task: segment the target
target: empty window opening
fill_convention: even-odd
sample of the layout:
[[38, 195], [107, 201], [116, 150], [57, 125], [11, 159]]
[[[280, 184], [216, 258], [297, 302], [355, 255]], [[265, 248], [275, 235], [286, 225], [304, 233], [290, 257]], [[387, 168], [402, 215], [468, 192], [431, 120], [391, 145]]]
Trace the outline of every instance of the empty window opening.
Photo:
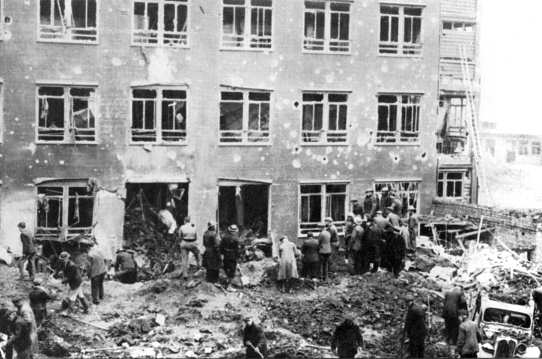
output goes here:
[[387, 187], [391, 196], [392, 195], [401, 202], [400, 215], [405, 216], [408, 214], [408, 206], [413, 206], [418, 211], [419, 191], [420, 181], [377, 181], [374, 185], [374, 190], [378, 199], [382, 198], [382, 188]]
[[463, 187], [466, 174], [464, 171], [442, 171], [438, 173], [437, 186], [437, 196], [445, 198], [463, 198]]
[[221, 91], [219, 131], [220, 142], [227, 143], [266, 143], [270, 141], [270, 109], [271, 93], [259, 91]]
[[87, 186], [87, 182], [72, 182], [62, 183], [61, 182], [37, 187], [37, 224], [36, 237], [40, 239], [55, 240], [63, 240], [70, 239], [79, 235], [90, 234], [92, 229], [93, 221], [94, 194], [91, 187]]
[[188, 47], [188, 22], [189, 4], [187, 0], [135, 0], [133, 4], [132, 40], [134, 44], [145, 46], [146, 45], [162, 45], [176, 47]]
[[419, 137], [420, 103], [421, 95], [378, 95], [378, 106], [377, 143], [408, 143], [417, 142]]
[[302, 141], [308, 143], [324, 143], [347, 142], [347, 130], [348, 95], [344, 93], [303, 93], [302, 130]]
[[525, 156], [529, 154], [529, 142], [525, 140], [523, 140], [519, 142], [519, 155]]
[[305, 1], [304, 26], [304, 37], [303, 48], [308, 51], [350, 52], [350, 3], [345, 2], [327, 1]]
[[418, 55], [422, 53], [422, 15], [423, 9], [420, 7], [385, 5], [380, 5], [380, 35], [379, 50], [380, 54]]
[[40, 16], [39, 35], [40, 40], [54, 41], [97, 42], [98, 33], [97, 26], [97, 0], [39, 0], [39, 12]]
[[223, 0], [222, 23], [222, 46], [226, 48], [240, 48], [263, 49], [268, 49], [272, 47], [272, 0]]
[[540, 141], [533, 141], [531, 144], [531, 154], [534, 155], [540, 155], [542, 150], [541, 143]]
[[95, 142], [96, 138], [95, 108], [96, 102], [95, 89], [88, 87], [72, 87], [40, 86], [38, 89], [38, 121], [37, 136], [39, 141], [80, 142]]
[[224, 185], [219, 185], [218, 216], [219, 228], [221, 232], [225, 231], [229, 225], [236, 224], [239, 228], [242, 237], [249, 237], [262, 238], [267, 236], [268, 228], [269, 184], [241, 184], [234, 186], [232, 182]]
[[473, 23], [468, 22], [448, 21], [443, 21], [442, 25], [443, 33], [470, 33], [474, 32], [474, 28], [475, 24]]
[[186, 140], [186, 118], [187, 94], [185, 90], [175, 89], [153, 88], [134, 88], [132, 91], [132, 117], [131, 138], [133, 142], [176, 143], [184, 143]]
[[326, 217], [331, 217], [339, 232], [343, 232], [346, 218], [347, 204], [347, 184], [333, 184], [304, 184], [300, 185], [299, 216], [299, 226], [298, 231], [300, 235], [305, 235], [310, 232], [319, 232], [319, 223], [323, 223]]

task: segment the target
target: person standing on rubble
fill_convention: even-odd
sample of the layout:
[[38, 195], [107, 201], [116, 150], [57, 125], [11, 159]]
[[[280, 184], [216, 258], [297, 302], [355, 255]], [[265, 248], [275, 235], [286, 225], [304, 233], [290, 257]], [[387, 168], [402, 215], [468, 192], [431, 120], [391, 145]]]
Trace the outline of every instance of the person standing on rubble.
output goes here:
[[363, 210], [366, 221], [367, 220], [374, 218], [375, 215], [378, 208], [378, 203], [377, 199], [374, 195], [374, 192], [372, 188], [368, 188], [365, 192], [365, 196], [363, 204]]
[[481, 339], [476, 323], [468, 318], [468, 313], [466, 309], [462, 309], [459, 314], [459, 318], [461, 321], [458, 331], [457, 345], [456, 350], [456, 355], [458, 355], [462, 358], [477, 358], [478, 353], [479, 349], [479, 342]]
[[98, 305], [100, 300], [103, 300], [104, 296], [104, 281], [107, 270], [104, 256], [101, 253], [98, 248], [94, 244], [90, 249], [88, 253], [88, 259], [87, 274], [90, 279], [91, 283], [91, 292], [92, 300], [93, 304]]
[[384, 217], [385, 215], [386, 217], [389, 210], [387, 208], [392, 205], [392, 199], [389, 192], [389, 188], [385, 185], [383, 188], [382, 186], [380, 198], [378, 204], [378, 209], [383, 212]]
[[205, 252], [203, 254], [202, 264], [206, 271], [206, 281], [212, 283], [216, 283], [219, 279], [219, 272], [221, 265], [220, 246], [220, 242], [216, 230], [216, 226], [214, 222], [209, 222], [207, 230], [203, 233], [203, 244], [205, 248]]
[[29, 294], [30, 306], [34, 314], [35, 321], [37, 326], [40, 326], [47, 316], [47, 302], [53, 299], [45, 288], [41, 286], [41, 282], [38, 280], [34, 280], [34, 285], [32, 289]]
[[364, 212], [364, 209], [362, 203], [361, 205], [357, 199], [355, 199], [351, 201], [352, 205], [352, 212], [354, 216], [363, 216]]
[[22, 244], [22, 257], [19, 258], [18, 263], [19, 271], [21, 280], [24, 279], [24, 265], [26, 261], [27, 265], [26, 265], [31, 282], [34, 280], [35, 264], [36, 254], [36, 250], [34, 242], [34, 236], [31, 231], [26, 228], [26, 222], [20, 222], [16, 225], [20, 233], [20, 237]]
[[460, 322], [459, 318], [460, 310], [467, 310], [467, 304], [463, 291], [461, 287], [455, 287], [445, 293], [443, 312], [443, 316], [445, 323], [446, 340], [449, 346], [453, 346], [457, 345], [458, 333]]
[[365, 231], [363, 225], [364, 222], [360, 216], [356, 216], [354, 220], [355, 222], [355, 226], [352, 232], [352, 238], [350, 244], [350, 250], [354, 263], [354, 274], [362, 274], [365, 266], [363, 252], [367, 250], [363, 245], [365, 235]]
[[366, 250], [362, 250], [362, 254], [364, 257], [363, 262], [367, 263], [363, 271], [365, 272], [370, 269], [371, 273], [377, 272], [380, 266], [381, 261], [382, 239], [382, 233], [379, 226], [372, 220], [369, 220], [368, 224], [365, 229], [365, 234]]
[[409, 340], [409, 358], [424, 358], [425, 346], [425, 338], [427, 333], [426, 324], [426, 317], [425, 306], [415, 301], [413, 297], [407, 298], [408, 306], [408, 310], [405, 323], [405, 334]]
[[326, 282], [328, 279], [329, 263], [329, 259], [331, 255], [332, 251], [331, 244], [331, 235], [327, 228], [324, 224], [320, 224], [321, 229], [318, 240], [319, 244], [319, 251], [321, 270], [321, 279]]
[[309, 232], [306, 239], [304, 240], [301, 251], [302, 253], [303, 276], [310, 279], [319, 278], [320, 265], [319, 260], [319, 244], [318, 240], [314, 237], [312, 232]]
[[359, 348], [363, 346], [363, 338], [359, 326], [355, 324], [353, 318], [346, 318], [341, 324], [337, 326], [331, 340], [331, 348], [332, 352], [337, 354], [341, 358], [354, 358], [357, 353]]
[[327, 230], [330, 234], [330, 241], [332, 248], [337, 249], [338, 249], [339, 243], [338, 231], [336, 227], [333, 222], [333, 219], [330, 217], [326, 217], [324, 221], [325, 221], [325, 225]]
[[184, 225], [180, 227], [179, 232], [180, 239], [181, 261], [181, 269], [182, 275], [185, 280], [188, 278], [189, 266], [189, 254], [192, 253], [195, 258], [198, 269], [201, 265], [200, 256], [200, 252], [197, 243], [196, 244], [197, 238], [196, 227], [191, 221], [190, 217], [186, 215]]
[[17, 309], [17, 314], [12, 326], [13, 330], [12, 333], [7, 342], [2, 343], [2, 349], [7, 348], [13, 348], [17, 354], [16, 359], [32, 359], [37, 349], [37, 330], [33, 312], [23, 297], [17, 297], [12, 301]]
[[138, 271], [137, 263], [135, 259], [135, 252], [131, 250], [129, 245], [125, 243], [122, 250], [117, 251], [117, 254], [115, 264], [115, 276], [121, 283], [130, 284], [137, 282], [137, 269]]
[[386, 227], [386, 239], [388, 260], [389, 266], [394, 276], [397, 277], [403, 268], [406, 254], [406, 242], [400, 234], [401, 230], [401, 219], [393, 210], [393, 206], [389, 206], [388, 220], [390, 225]]
[[350, 256], [349, 250], [350, 246], [350, 242], [352, 237], [352, 233], [355, 226], [354, 219], [355, 216], [354, 213], [348, 213], [346, 217], [344, 232], [344, 241], [345, 247], [347, 250], [347, 258], [351, 257]]
[[297, 267], [296, 259], [300, 254], [295, 244], [290, 241], [287, 236], [283, 236], [279, 239], [278, 258], [274, 258], [279, 262], [278, 280], [281, 292], [286, 292], [290, 294], [293, 280], [299, 278]]
[[60, 261], [60, 267], [57, 271], [56, 276], [61, 270], [63, 274], [62, 284], [68, 284], [69, 287], [68, 296], [63, 300], [61, 310], [73, 309], [73, 305], [79, 301], [83, 309], [84, 314], [88, 312], [88, 305], [87, 303], [81, 287], [82, 282], [82, 278], [79, 266], [74, 263], [70, 258], [70, 254], [67, 252], [62, 252], [59, 257]]
[[223, 257], [223, 264], [224, 270], [228, 278], [228, 286], [234, 278], [236, 273], [237, 264], [239, 257], [241, 253], [240, 247], [239, 230], [237, 225], [233, 224], [228, 227], [226, 232], [223, 236], [222, 240], [220, 244], [220, 252]]
[[408, 214], [407, 223], [409, 234], [409, 243], [408, 248], [415, 253], [416, 249], [416, 242], [418, 234], [419, 220], [418, 216], [416, 213], [416, 208], [410, 204], [408, 207]]
[[243, 331], [243, 343], [246, 348], [246, 359], [262, 359], [266, 358], [267, 354], [267, 345], [266, 340], [263, 329], [258, 325], [255, 322], [252, 317], [247, 317], [244, 319], [245, 325]]

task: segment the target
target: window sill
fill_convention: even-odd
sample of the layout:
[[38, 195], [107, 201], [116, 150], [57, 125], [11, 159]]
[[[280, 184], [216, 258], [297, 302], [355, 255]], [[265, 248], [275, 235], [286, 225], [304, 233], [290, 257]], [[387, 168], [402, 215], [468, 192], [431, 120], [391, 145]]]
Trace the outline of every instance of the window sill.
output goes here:
[[174, 46], [162, 44], [143, 44], [131, 43], [130, 46], [133, 47], [145, 47], [152, 48], [179, 49], [190, 49], [190, 46], [188, 45], [178, 46]]
[[80, 145], [91, 145], [95, 146], [100, 144], [96, 141], [92, 142], [84, 141], [71, 142], [63, 141], [46, 141], [40, 140], [35, 142], [36, 145], [75, 145], [73, 146]]
[[376, 142], [372, 145], [376, 146], [389, 147], [399, 146], [402, 147], [409, 147], [407, 146], [413, 147], [417, 147], [421, 145], [421, 143], [420, 142], [402, 143], [401, 142], [395, 143], [380, 143]]
[[87, 41], [67, 40], [62, 39], [60, 40], [42, 39], [38, 39], [37, 42], [40, 43], [47, 43], [51, 44], [52, 43], [56, 44], [77, 45], [91, 45], [95, 46], [99, 45], [99, 41]]
[[331, 51], [327, 50], [317, 51], [307, 50], [303, 49], [302, 52], [303, 54], [307, 54], [326, 55], [333, 55], [350, 56], [352, 55], [351, 51], [346, 52], [336, 51]]
[[221, 147], [268, 147], [272, 146], [272, 142], [262, 143], [264, 142], [258, 143], [249, 143], [243, 142], [231, 143], [227, 143], [219, 142], [218, 146]]
[[183, 147], [188, 145], [187, 141], [175, 143], [161, 142], [131, 142], [133, 141], [129, 142], [129, 146], [141, 147], [148, 146], [154, 147], [155, 146], [176, 147]]
[[349, 146], [348, 140], [344, 142], [301, 142], [300, 144], [301, 146], [316, 147], [338, 146]]
[[236, 47], [224, 47], [220, 46], [219, 51], [230, 52], [250, 52], [259, 53], [272, 52], [275, 50], [272, 48], [256, 48]]
[[378, 53], [379, 58], [380, 57], [399, 58], [423, 58], [424, 56], [423, 54], [415, 55], [397, 54], [386, 54]]

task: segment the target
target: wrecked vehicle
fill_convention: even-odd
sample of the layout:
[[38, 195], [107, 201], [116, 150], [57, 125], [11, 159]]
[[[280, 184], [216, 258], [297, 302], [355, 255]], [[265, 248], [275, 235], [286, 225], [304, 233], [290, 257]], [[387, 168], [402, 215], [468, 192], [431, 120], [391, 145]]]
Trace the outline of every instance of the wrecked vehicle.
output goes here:
[[486, 295], [479, 295], [473, 316], [473, 320], [478, 326], [482, 339], [478, 356], [480, 358], [538, 358], [540, 355], [540, 349], [532, 343], [534, 322], [534, 302], [531, 300], [528, 305], [521, 305], [513, 304], [492, 300]]

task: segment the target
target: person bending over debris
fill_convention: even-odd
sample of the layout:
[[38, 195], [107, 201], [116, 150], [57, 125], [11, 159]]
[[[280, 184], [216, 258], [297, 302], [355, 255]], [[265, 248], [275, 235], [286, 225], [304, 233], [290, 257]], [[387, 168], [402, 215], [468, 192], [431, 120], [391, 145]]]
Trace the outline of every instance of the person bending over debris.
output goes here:
[[4, 353], [6, 359], [13, 359], [13, 344], [7, 345], [7, 338], [14, 334], [14, 330], [15, 322], [17, 315], [16, 311], [11, 309], [8, 302], [2, 302], [0, 305], [0, 332], [6, 336], [7, 336], [3, 343], [0, 338], [0, 348]]
[[60, 261], [60, 267], [57, 271], [56, 276], [60, 270], [63, 272], [63, 278], [62, 283], [69, 285], [68, 297], [63, 300], [61, 310], [73, 309], [73, 304], [79, 301], [83, 309], [84, 314], [88, 312], [88, 306], [81, 287], [82, 282], [82, 278], [79, 267], [74, 262], [70, 260], [70, 254], [66, 252], [62, 252], [59, 257]]
[[476, 323], [468, 318], [468, 314], [466, 310], [462, 309], [460, 312], [459, 317], [461, 321], [458, 332], [457, 345], [456, 350], [456, 354], [463, 358], [477, 358], [477, 354], [479, 349], [479, 345], [478, 344], [481, 338]]
[[290, 293], [292, 285], [292, 281], [299, 278], [297, 268], [296, 257], [300, 254], [295, 244], [290, 241], [287, 236], [283, 236], [279, 239], [278, 258], [274, 258], [279, 262], [278, 280], [280, 284], [280, 289], [282, 293], [286, 291]]
[[35, 280], [34, 285], [32, 289], [29, 294], [30, 306], [34, 314], [36, 325], [40, 326], [43, 321], [47, 316], [47, 302], [52, 299], [48, 292], [45, 288], [41, 286], [41, 282], [39, 280]]
[[331, 246], [331, 234], [327, 228], [324, 224], [320, 224], [321, 230], [318, 240], [319, 242], [319, 250], [321, 270], [321, 279], [326, 282], [328, 279], [329, 263], [329, 259], [331, 255], [332, 251]]
[[124, 244], [122, 250], [117, 251], [117, 255], [115, 263], [115, 277], [121, 282], [127, 284], [134, 284], [137, 280], [137, 264], [134, 257], [135, 253], [130, 249], [128, 245]]
[[91, 292], [93, 304], [97, 305], [104, 297], [104, 279], [107, 272], [107, 268], [105, 262], [105, 258], [101, 253], [96, 246], [92, 246], [88, 253], [88, 265], [87, 272], [91, 282]]
[[246, 348], [246, 359], [262, 359], [266, 358], [267, 354], [267, 347], [266, 340], [263, 329], [258, 325], [254, 321], [251, 317], [244, 318], [245, 326], [243, 330], [243, 343]]
[[221, 266], [220, 247], [220, 242], [216, 230], [216, 226], [214, 222], [209, 222], [208, 227], [203, 236], [203, 244], [205, 248], [205, 251], [203, 255], [202, 264], [206, 269], [206, 280], [211, 283], [216, 283], [219, 278], [219, 271]]
[[456, 345], [457, 343], [459, 324], [460, 326], [459, 315], [459, 310], [466, 310], [467, 308], [466, 300], [461, 287], [454, 287], [452, 290], [445, 293], [443, 313], [443, 317], [445, 321], [445, 329], [446, 337], [448, 345]]
[[32, 359], [37, 347], [37, 331], [34, 316], [31, 309], [25, 301], [24, 297], [19, 297], [12, 300], [17, 309], [16, 317], [13, 323], [13, 331], [7, 342], [2, 344], [2, 349], [13, 347], [17, 354], [16, 359]]
[[409, 306], [406, 318], [405, 327], [405, 333], [409, 340], [409, 353], [410, 358], [424, 358], [425, 341], [426, 333], [426, 328], [425, 317], [426, 315], [424, 306], [418, 303], [411, 297], [406, 299], [409, 303]]
[[237, 266], [237, 262], [241, 251], [240, 250], [239, 229], [234, 223], [228, 227], [227, 232], [223, 236], [222, 240], [220, 244], [220, 252], [223, 257], [223, 262], [224, 270], [228, 278], [228, 284], [232, 281], [235, 276]]
[[34, 237], [32, 233], [26, 228], [25, 222], [20, 222], [17, 226], [20, 233], [20, 237], [22, 244], [22, 257], [18, 259], [18, 264], [20, 275], [20, 280], [24, 279], [24, 263], [27, 262], [27, 268], [30, 280], [34, 280], [36, 249], [34, 243]]
[[190, 217], [186, 215], [185, 220], [185, 224], [181, 226], [179, 230], [181, 255], [181, 270], [183, 278], [186, 279], [188, 278], [189, 265], [189, 255], [191, 252], [194, 256], [198, 267], [199, 267], [201, 263], [200, 258], [200, 252], [196, 242], [197, 240], [197, 235], [195, 225], [191, 221]]
[[332, 352], [337, 354], [341, 358], [354, 358], [357, 353], [359, 348], [363, 346], [363, 338], [360, 329], [351, 318], [347, 318], [339, 325], [338, 325], [331, 339], [331, 348]]
[[303, 269], [302, 267], [304, 277], [310, 279], [319, 278], [319, 257], [318, 253], [319, 245], [318, 240], [314, 237], [312, 232], [309, 232], [306, 239], [304, 241], [302, 247], [302, 261]]

